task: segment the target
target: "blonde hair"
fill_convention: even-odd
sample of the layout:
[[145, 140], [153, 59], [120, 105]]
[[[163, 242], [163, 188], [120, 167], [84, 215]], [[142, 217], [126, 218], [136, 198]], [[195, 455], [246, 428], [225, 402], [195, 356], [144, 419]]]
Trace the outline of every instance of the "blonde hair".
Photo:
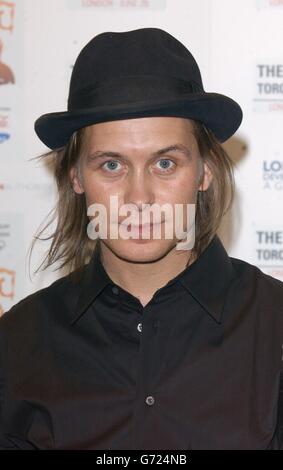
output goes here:
[[[88, 263], [95, 247], [99, 243], [89, 238], [87, 232], [87, 226], [89, 222], [85, 197], [84, 193], [78, 194], [74, 192], [70, 175], [71, 168], [79, 167], [78, 163], [84, 147], [86, 128], [82, 128], [73, 133], [69, 141], [64, 147], [49, 151], [34, 158], [48, 160], [52, 167], [58, 191], [55, 205], [48, 215], [51, 219], [34, 236], [30, 249], [30, 257], [36, 240], [52, 240], [51, 245], [44, 259], [35, 272], [38, 272], [42, 265], [45, 270], [56, 262], [62, 262], [56, 270], [67, 266], [69, 272], [76, 272], [75, 275], [79, 275], [84, 265]], [[223, 216], [230, 208], [234, 199], [235, 189], [233, 162], [223, 147], [210, 130], [200, 122], [191, 120], [203, 163], [205, 162], [212, 173], [213, 178], [207, 190], [198, 192], [196, 204], [195, 223], [195, 244], [191, 254], [196, 258], [203, 252], [217, 232]], [[44, 238], [40, 237], [55, 220], [56, 228], [50, 236]]]

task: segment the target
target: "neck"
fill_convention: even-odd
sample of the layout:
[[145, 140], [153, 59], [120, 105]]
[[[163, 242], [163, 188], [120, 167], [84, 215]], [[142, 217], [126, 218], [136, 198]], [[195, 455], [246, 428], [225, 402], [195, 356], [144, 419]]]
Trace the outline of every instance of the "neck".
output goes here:
[[142, 263], [136, 263], [120, 258], [114, 253], [102, 242], [100, 252], [101, 260], [105, 270], [113, 282], [139, 299], [142, 304], [146, 305], [158, 289], [165, 285], [185, 269], [187, 265], [191, 264], [195, 260], [195, 256], [191, 250], [178, 250], [174, 247], [168, 254], [154, 262]]

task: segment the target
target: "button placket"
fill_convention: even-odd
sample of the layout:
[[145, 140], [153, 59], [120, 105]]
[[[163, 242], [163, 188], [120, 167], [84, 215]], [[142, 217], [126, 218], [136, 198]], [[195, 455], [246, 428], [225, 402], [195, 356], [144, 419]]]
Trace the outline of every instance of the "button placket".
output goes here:
[[159, 324], [159, 320], [154, 320], [152, 324], [153, 330], [155, 333], [158, 331]]

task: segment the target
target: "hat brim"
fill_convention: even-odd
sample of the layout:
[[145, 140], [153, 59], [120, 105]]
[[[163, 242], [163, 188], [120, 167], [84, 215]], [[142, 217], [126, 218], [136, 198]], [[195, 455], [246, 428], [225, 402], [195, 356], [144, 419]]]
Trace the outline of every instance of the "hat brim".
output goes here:
[[224, 95], [216, 93], [204, 93], [184, 94], [181, 98], [163, 101], [157, 100], [146, 101], [127, 104], [95, 107], [60, 112], [48, 113], [41, 116], [35, 121], [34, 126], [35, 131], [40, 140], [48, 147], [52, 150], [58, 149], [66, 145], [72, 135], [76, 130], [101, 122], [111, 121], [142, 117], [167, 116], [187, 118], [203, 122], [214, 134], [220, 142], [224, 142], [234, 134], [241, 124], [243, 115], [241, 107], [232, 99]]

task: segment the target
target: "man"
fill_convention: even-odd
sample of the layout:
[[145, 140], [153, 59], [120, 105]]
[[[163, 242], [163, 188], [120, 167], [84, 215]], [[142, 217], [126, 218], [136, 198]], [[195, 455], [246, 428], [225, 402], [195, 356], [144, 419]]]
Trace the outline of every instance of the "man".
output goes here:
[[[68, 111], [41, 116], [35, 123], [36, 133], [52, 151], [59, 194], [56, 214], [57, 223], [47, 261], [48, 266], [59, 260], [74, 267], [70, 273], [14, 305], [0, 320], [1, 352], [1, 420], [0, 445], [2, 449], [183, 449], [283, 449], [283, 386], [282, 355], [283, 333], [283, 284], [245, 261], [228, 256], [216, 232], [233, 194], [233, 165], [220, 143], [234, 134], [242, 120], [240, 105], [224, 95], [205, 92], [198, 67], [190, 52], [170, 34], [158, 28], [143, 28], [126, 32], [97, 34], [81, 51], [74, 66], [69, 90]], [[155, 221], [148, 225], [142, 218], [151, 207], [160, 208], [167, 204], [174, 211], [161, 212]], [[165, 232], [170, 223], [185, 230], [167, 238]], [[103, 208], [107, 217], [96, 220], [96, 211]], [[133, 209], [129, 220], [127, 211], [119, 211], [123, 207]], [[193, 221], [188, 208], [195, 207]], [[113, 218], [112, 201], [116, 202]]]

